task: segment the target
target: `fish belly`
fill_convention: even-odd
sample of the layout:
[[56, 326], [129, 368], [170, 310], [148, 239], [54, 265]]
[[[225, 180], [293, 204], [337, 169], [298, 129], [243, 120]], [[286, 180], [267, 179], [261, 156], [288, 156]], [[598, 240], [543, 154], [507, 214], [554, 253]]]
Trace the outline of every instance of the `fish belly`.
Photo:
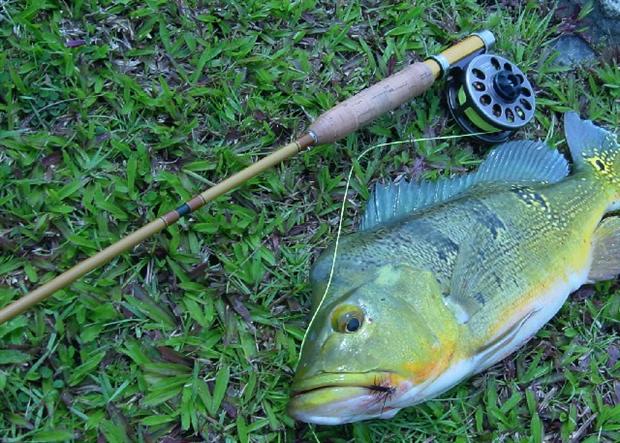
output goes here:
[[[454, 298], [455, 316], [463, 321], [460, 337], [460, 350], [447, 370], [415, 396], [415, 403], [435, 397], [470, 376], [486, 369], [513, 353], [540, 330], [560, 309], [570, 294], [587, 282], [592, 262], [592, 234], [604, 211], [601, 204], [589, 198], [590, 207], [580, 206], [575, 201], [564, 207], [559, 197], [534, 189], [506, 195], [498, 195], [484, 201], [475, 210], [482, 220], [492, 220], [490, 213], [502, 223], [487, 224], [498, 231], [470, 240], [474, 246], [468, 248], [465, 241], [461, 239], [461, 250], [469, 254], [472, 260], [459, 271], [459, 261], [457, 257], [454, 274], [452, 289], [461, 290], [461, 296]], [[534, 201], [543, 200], [548, 207], [547, 213], [541, 212], [534, 204], [526, 205], [522, 202], [524, 192]]]
[[588, 264], [582, 268], [552, 282], [537, 296], [532, 298], [530, 302], [525, 304], [517, 311], [511, 312], [506, 322], [507, 328], [501, 331], [497, 336], [490, 339], [491, 345], [470, 356], [465, 356], [454, 361], [446, 371], [422, 389], [404, 397], [398, 406], [403, 407], [415, 405], [433, 398], [445, 392], [467, 378], [486, 369], [505, 358], [514, 352], [536, 334], [560, 309], [570, 294], [588, 281], [590, 259]]
[[[480, 372], [505, 358], [516, 350], [538, 332], [547, 322], [551, 320], [560, 309], [570, 294], [587, 282], [591, 259], [591, 255], [587, 261], [587, 265], [578, 270], [570, 272], [567, 276], [559, 278], [547, 285], [539, 294], [532, 297], [531, 301], [525, 304], [515, 311], [506, 313], [506, 321], [507, 329], [489, 340], [493, 345], [481, 352], [471, 357], [472, 363], [476, 373]], [[505, 340], [499, 339], [505, 334]], [[506, 334], [506, 330], [511, 332]]]

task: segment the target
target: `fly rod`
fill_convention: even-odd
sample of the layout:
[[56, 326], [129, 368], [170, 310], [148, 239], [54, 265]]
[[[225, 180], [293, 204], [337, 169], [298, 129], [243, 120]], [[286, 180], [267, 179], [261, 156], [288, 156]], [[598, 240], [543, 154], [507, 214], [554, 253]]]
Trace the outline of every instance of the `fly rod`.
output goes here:
[[495, 39], [491, 31], [483, 31], [472, 35], [423, 62], [413, 63], [402, 70], [365, 89], [322, 114], [310, 125], [306, 133], [296, 140], [282, 147], [266, 157], [204, 191], [173, 210], [161, 216], [83, 261], [39, 287], [16, 300], [0, 310], [0, 325], [22, 313], [61, 289], [65, 288], [83, 276], [109, 262], [114, 258], [175, 223], [181, 218], [197, 210], [210, 201], [234, 189], [255, 176], [303, 150], [321, 144], [328, 144], [342, 138], [378, 117], [428, 90], [437, 78], [447, 75], [450, 68], [488, 50], [494, 43]]

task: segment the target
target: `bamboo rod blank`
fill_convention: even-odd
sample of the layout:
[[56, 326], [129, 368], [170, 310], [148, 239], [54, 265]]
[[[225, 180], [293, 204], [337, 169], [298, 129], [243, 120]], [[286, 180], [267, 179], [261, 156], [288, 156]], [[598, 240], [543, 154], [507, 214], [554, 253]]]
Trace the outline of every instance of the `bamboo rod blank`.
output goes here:
[[[436, 60], [428, 60], [422, 63], [416, 63], [364, 90], [321, 115], [311, 126], [307, 134], [196, 196], [176, 209], [151, 222], [68, 270], [0, 310], [0, 324], [11, 319], [95, 269], [107, 263], [117, 256], [178, 221], [182, 217], [200, 208], [210, 201], [242, 184], [248, 180], [304, 149], [318, 143], [330, 143], [349, 134], [385, 112], [395, 108], [413, 97], [426, 91], [440, 74], [442, 68]], [[480, 51], [486, 44], [479, 36], [473, 35], [449, 48], [440, 54], [447, 63], [452, 64]]]
[[166, 228], [166, 224], [162, 218], [158, 218], [130, 234], [126, 237], [102, 250], [93, 256], [81, 262], [33, 291], [18, 299], [0, 310], [0, 324], [9, 320], [22, 313], [34, 305], [40, 302], [57, 291], [67, 286], [91, 271], [103, 265], [125, 251]]
[[[225, 193], [237, 187], [244, 182], [313, 144], [314, 140], [309, 135], [305, 135], [298, 140], [283, 147], [266, 157], [210, 188], [175, 210], [168, 213], [151, 222], [78, 264], [41, 286], [18, 299], [0, 310], [0, 324], [10, 320], [51, 295], [57, 291], [66, 287], [81, 277], [112, 260], [112, 259], [176, 222], [180, 217], [201, 207], [208, 202]], [[188, 209], [184, 209], [186, 205]]]

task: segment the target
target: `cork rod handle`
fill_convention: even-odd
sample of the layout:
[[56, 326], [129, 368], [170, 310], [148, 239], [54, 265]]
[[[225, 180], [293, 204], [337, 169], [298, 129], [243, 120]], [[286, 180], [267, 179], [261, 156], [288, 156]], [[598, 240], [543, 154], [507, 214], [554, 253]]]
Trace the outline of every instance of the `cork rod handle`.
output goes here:
[[[381, 115], [394, 109], [404, 103], [428, 90], [435, 80], [442, 72], [442, 67], [435, 59], [430, 59], [423, 62], [414, 63], [394, 74], [340, 103], [330, 110], [324, 113], [309, 127], [309, 131], [318, 143], [331, 143], [355, 131]], [[455, 63], [480, 51], [490, 45], [489, 36], [488, 32], [470, 36], [439, 54], [435, 58], [442, 61], [448, 65]]]

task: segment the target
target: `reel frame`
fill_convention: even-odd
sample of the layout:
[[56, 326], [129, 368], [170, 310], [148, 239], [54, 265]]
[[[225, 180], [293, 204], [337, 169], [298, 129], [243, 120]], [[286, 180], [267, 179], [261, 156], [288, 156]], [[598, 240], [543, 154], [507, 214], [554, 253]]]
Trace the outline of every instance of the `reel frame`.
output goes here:
[[535, 96], [532, 86], [521, 70], [513, 63], [498, 55], [486, 53], [474, 56], [453, 67], [448, 71], [446, 97], [449, 110], [459, 126], [469, 134], [486, 132], [472, 137], [485, 143], [497, 143], [505, 141], [517, 130], [531, 121], [535, 112]]

